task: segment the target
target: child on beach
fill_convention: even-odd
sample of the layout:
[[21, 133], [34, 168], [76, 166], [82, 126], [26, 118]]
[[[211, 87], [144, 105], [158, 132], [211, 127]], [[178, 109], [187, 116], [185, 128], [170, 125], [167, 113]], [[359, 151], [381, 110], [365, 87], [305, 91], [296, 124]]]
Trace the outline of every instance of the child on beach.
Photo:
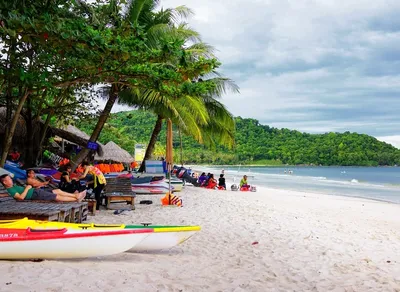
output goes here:
[[226, 184], [224, 176], [225, 175], [221, 173], [220, 176], [218, 184], [219, 190], [220, 188], [220, 187], [224, 189], [225, 191], [226, 189]]

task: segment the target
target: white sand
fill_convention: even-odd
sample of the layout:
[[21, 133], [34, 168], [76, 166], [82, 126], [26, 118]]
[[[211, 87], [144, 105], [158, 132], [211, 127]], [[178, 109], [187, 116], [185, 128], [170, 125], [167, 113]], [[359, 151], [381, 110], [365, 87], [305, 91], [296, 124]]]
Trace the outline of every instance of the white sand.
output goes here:
[[[137, 209], [125, 215], [113, 215], [111, 211], [102, 211], [89, 221], [101, 223], [132, 223], [151, 222], [155, 224], [200, 224], [203, 230], [183, 244], [170, 250], [157, 253], [127, 253], [101, 258], [65, 261], [21, 262], [0, 261], [0, 291], [241, 291], [400, 291], [400, 205], [390, 204], [359, 199], [258, 188], [257, 193], [207, 190], [187, 186], [184, 192], [178, 193], [184, 200], [184, 208], [160, 207], [159, 196], [152, 197], [154, 205], [137, 205]], [[150, 198], [141, 196], [139, 200]]]

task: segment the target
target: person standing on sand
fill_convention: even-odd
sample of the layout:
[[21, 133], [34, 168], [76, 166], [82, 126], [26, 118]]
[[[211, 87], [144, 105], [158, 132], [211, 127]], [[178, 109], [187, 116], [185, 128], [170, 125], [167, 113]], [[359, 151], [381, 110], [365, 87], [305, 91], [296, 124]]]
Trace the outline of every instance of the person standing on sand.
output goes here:
[[101, 200], [101, 193], [104, 188], [106, 184], [106, 180], [103, 173], [97, 168], [94, 166], [85, 161], [81, 164], [82, 168], [83, 166], [84, 172], [82, 175], [78, 177], [78, 180], [84, 179], [87, 175], [87, 174], [91, 174], [93, 177], [93, 181], [89, 182], [87, 182], [87, 185], [94, 183], [93, 191], [97, 202], [96, 206], [96, 210], [100, 210]]
[[14, 186], [11, 177], [7, 174], [3, 174], [5, 175], [0, 176], [0, 181], [10, 196], [17, 200], [43, 200], [48, 201], [71, 202], [82, 201], [86, 194], [86, 191], [78, 193], [71, 194], [63, 191], [59, 189], [55, 189], [51, 191], [47, 191], [40, 189], [34, 189], [30, 184], [25, 187], [19, 186]]

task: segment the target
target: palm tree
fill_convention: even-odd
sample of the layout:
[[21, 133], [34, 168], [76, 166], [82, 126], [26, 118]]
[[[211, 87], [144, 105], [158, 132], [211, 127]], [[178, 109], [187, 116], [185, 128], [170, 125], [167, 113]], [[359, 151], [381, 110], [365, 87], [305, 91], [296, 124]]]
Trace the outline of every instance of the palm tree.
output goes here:
[[[151, 89], [141, 90], [126, 89], [121, 91], [119, 95], [119, 102], [142, 109], [152, 111], [158, 116], [143, 160], [148, 160], [152, 155], [154, 151], [156, 142], [161, 131], [163, 119], [169, 118], [185, 133], [195, 138], [198, 142], [203, 143], [209, 146], [213, 146], [217, 143], [223, 144], [229, 146], [233, 146], [234, 140], [234, 121], [232, 116], [221, 103], [215, 99], [228, 90], [238, 93], [238, 87], [229, 79], [223, 78], [216, 72], [208, 72], [212, 76], [218, 76], [204, 81], [199, 78], [200, 72], [196, 71], [192, 71], [187, 74], [186, 79], [193, 80], [192, 83], [197, 82], [201, 82], [212, 84], [208, 93], [203, 95], [189, 95], [179, 98], [164, 96], [157, 92]], [[193, 63], [202, 58], [215, 58], [213, 53], [214, 49], [201, 41], [198, 33], [190, 29], [184, 24], [175, 25], [169, 20], [175, 16], [169, 12], [160, 14], [156, 13], [143, 14], [147, 21], [152, 23], [148, 30], [150, 35], [149, 39], [156, 40], [155, 36], [173, 41], [180, 41], [184, 47], [184, 55], [178, 60], [164, 60], [174, 66], [177, 61], [181, 64], [188, 64]], [[150, 44], [155, 47], [159, 44], [155, 41]], [[143, 162], [139, 171], [143, 171], [145, 166]], [[179, 10], [187, 14], [189, 13], [180, 7]]]
[[[203, 81], [216, 84], [208, 95], [192, 96], [185, 96], [178, 99], [163, 97], [153, 90], [135, 91], [128, 89], [120, 92], [119, 103], [135, 107], [144, 110], [150, 110], [158, 116], [144, 157], [144, 161], [150, 159], [154, 151], [157, 139], [161, 131], [163, 120], [170, 118], [172, 121], [184, 134], [192, 136], [197, 141], [210, 147], [214, 147], [217, 143], [232, 147], [234, 143], [234, 134], [235, 126], [232, 114], [216, 99], [228, 90], [238, 93], [238, 87], [229, 79], [219, 77]], [[142, 163], [139, 171], [144, 171], [144, 163]], [[164, 102], [158, 102], [159, 98], [164, 99]]]
[[[123, 27], [129, 24], [137, 27], [140, 25], [145, 27], [147, 40], [146, 43], [150, 49], [159, 45], [162, 38], [167, 34], [173, 35], [178, 34], [185, 34], [193, 39], [197, 39], [198, 35], [196, 32], [187, 29], [183, 26], [179, 26], [176, 30], [171, 25], [180, 17], [185, 17], [193, 13], [183, 5], [174, 9], [168, 9], [157, 12], [152, 12], [159, 3], [159, 0], [132, 0], [126, 7], [126, 12], [123, 16], [119, 9], [121, 9], [116, 0], [112, 0], [108, 7], [112, 24], [117, 27]], [[120, 92], [124, 87], [114, 82], [108, 92], [108, 100], [89, 139], [90, 142], [96, 142], [118, 96]], [[73, 170], [88, 156], [90, 150], [84, 147], [77, 156], [72, 161]], [[156, 102], [164, 102], [161, 98]]]

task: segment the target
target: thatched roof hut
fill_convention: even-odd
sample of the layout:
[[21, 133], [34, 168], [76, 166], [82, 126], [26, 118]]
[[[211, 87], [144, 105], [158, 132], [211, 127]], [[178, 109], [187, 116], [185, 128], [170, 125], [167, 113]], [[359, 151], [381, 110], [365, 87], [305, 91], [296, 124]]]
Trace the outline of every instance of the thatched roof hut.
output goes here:
[[[51, 128], [50, 130], [52, 134], [73, 143], [83, 147], [86, 147], [87, 143], [90, 138], [90, 136], [76, 127], [72, 125], [68, 125], [65, 129]], [[99, 146], [97, 153], [98, 156], [102, 157], [104, 153], [104, 145], [98, 142], [97, 143]]]
[[100, 161], [111, 161], [125, 163], [130, 163], [134, 161], [134, 158], [125, 150], [112, 141], [108, 143], [103, 147], [104, 153], [101, 157], [97, 155], [95, 156], [95, 160]]
[[[88, 143], [89, 137], [88, 135], [72, 125], [68, 125], [66, 130], [60, 129], [53, 127], [49, 127], [47, 133], [48, 136], [58, 136], [82, 147], [86, 147]], [[27, 131], [26, 122], [22, 115], [20, 115], [17, 126], [14, 133], [13, 142], [16, 142], [22, 146], [25, 142], [27, 137]], [[0, 107], [0, 138], [4, 139], [5, 132], [10, 122], [6, 120], [6, 107]], [[40, 133], [40, 130], [43, 126], [44, 122], [40, 120], [32, 126], [36, 129], [34, 133]], [[105, 146], [98, 142], [99, 146], [97, 152], [98, 155], [103, 156], [103, 147]]]

